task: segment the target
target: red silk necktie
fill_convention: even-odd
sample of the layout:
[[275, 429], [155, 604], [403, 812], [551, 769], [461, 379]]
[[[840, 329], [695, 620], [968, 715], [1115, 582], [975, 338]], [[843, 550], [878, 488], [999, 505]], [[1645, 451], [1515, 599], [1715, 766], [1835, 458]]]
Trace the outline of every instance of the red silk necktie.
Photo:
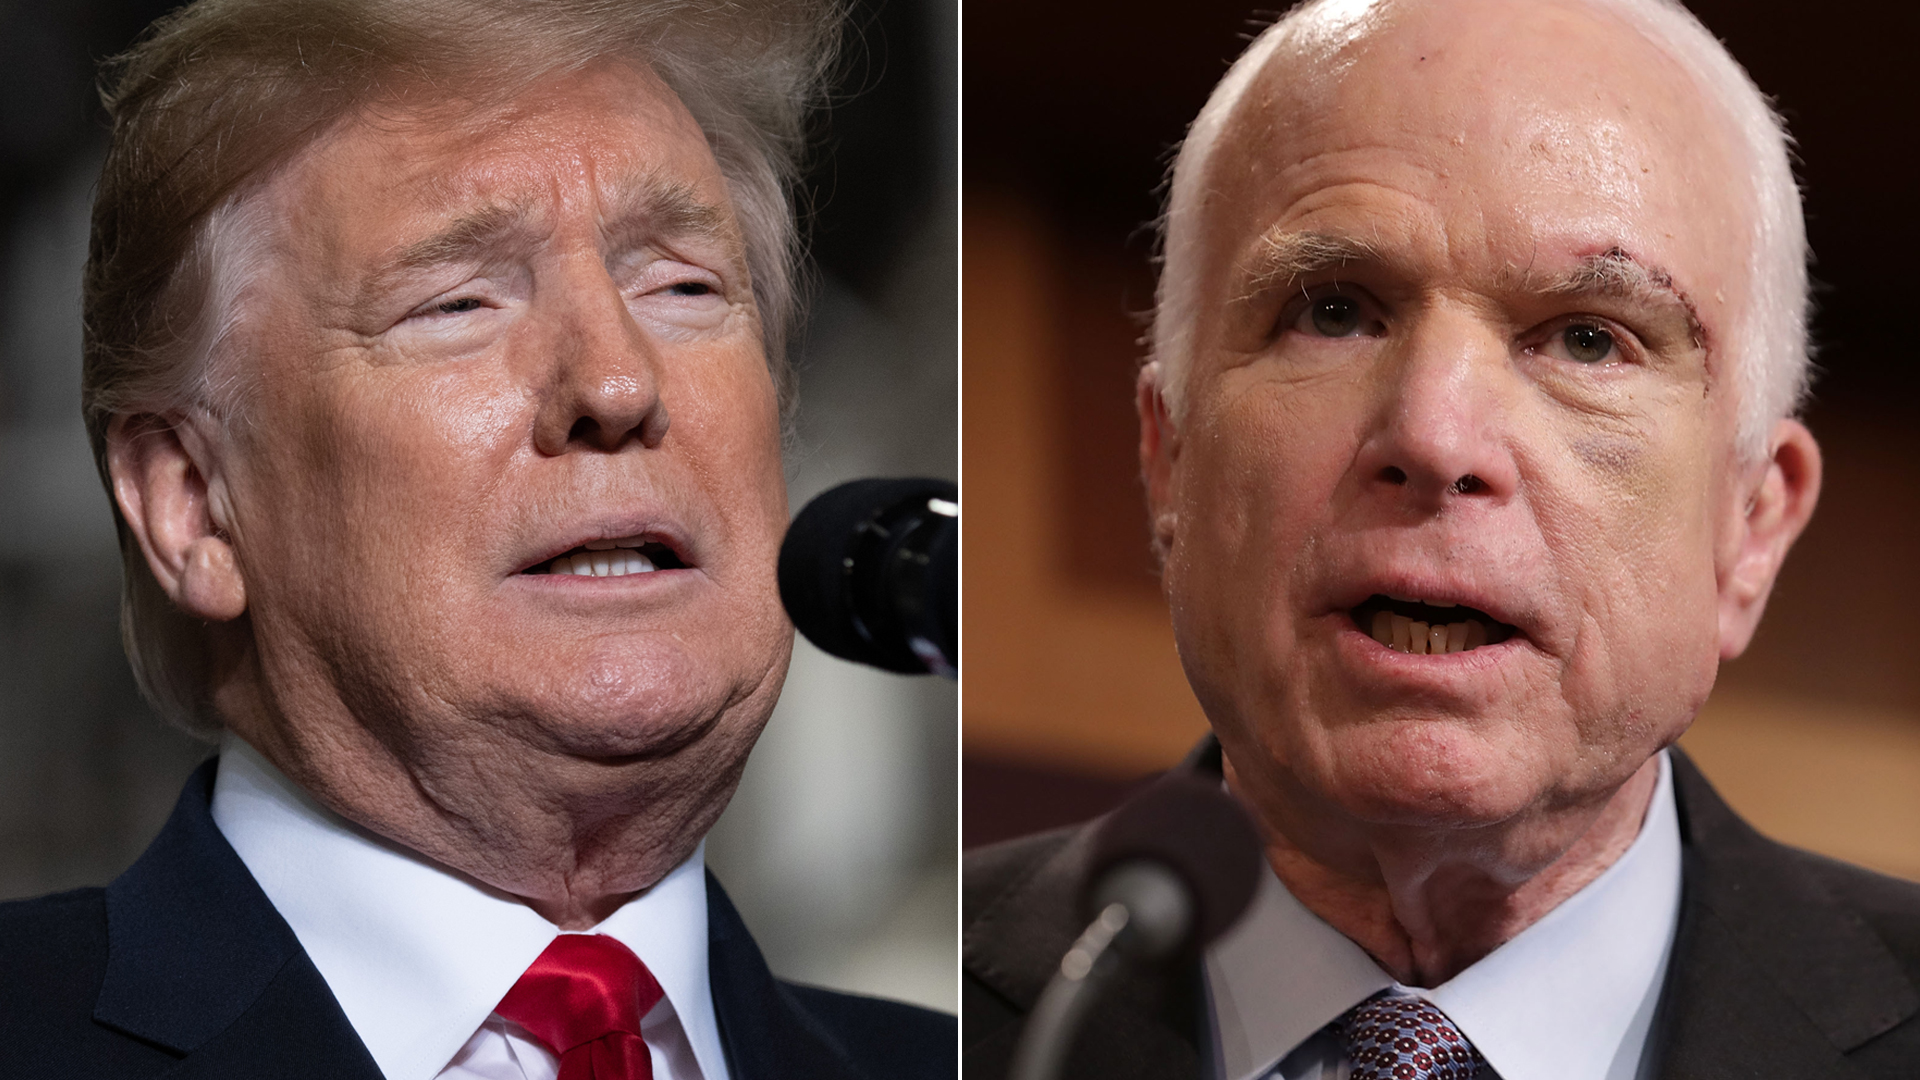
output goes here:
[[557, 936], [513, 986], [495, 1009], [499, 1016], [518, 1024], [559, 1056], [558, 1080], [653, 1080], [649, 1050], [641, 1035], [640, 1019], [664, 997], [662, 988], [635, 954], [614, 938], [598, 934], [564, 934]]

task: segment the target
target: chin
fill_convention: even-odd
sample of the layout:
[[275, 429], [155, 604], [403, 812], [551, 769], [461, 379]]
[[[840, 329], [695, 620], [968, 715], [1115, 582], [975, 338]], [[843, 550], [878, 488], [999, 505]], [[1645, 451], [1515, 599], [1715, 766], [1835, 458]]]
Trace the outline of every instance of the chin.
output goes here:
[[1447, 719], [1392, 719], [1388, 717], [1332, 733], [1316, 770], [1321, 775], [1303, 779], [1354, 818], [1378, 824], [1442, 828], [1473, 828], [1499, 824], [1538, 806], [1548, 793], [1539, 780], [1553, 771], [1542, 767], [1540, 748], [1489, 737], [1487, 723]]
[[[575, 756], [605, 761], [668, 758], [709, 740], [752, 742], [770, 715], [784, 677], [789, 650], [783, 649], [757, 663], [744, 660], [744, 650], [695, 651], [676, 640], [609, 643], [548, 670], [553, 673], [524, 695], [515, 711], [527, 719], [556, 750]], [[721, 666], [714, 656], [728, 656], [734, 662]]]

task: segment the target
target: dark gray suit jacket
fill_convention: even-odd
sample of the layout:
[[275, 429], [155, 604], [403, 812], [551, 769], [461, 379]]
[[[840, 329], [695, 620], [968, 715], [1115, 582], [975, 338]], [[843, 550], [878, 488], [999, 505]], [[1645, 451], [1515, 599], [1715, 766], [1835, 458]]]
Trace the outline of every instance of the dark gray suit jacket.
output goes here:
[[[0, 905], [0, 1078], [7, 1080], [111, 1080], [158, 1077], [174, 1080], [379, 1080], [380, 1072], [298, 941], [215, 826], [209, 812], [215, 767], [209, 762], [195, 773], [161, 834], [133, 867], [109, 886]], [[955, 1018], [912, 1006], [779, 982], [774, 978], [718, 882], [708, 875], [710, 982], [732, 1080], [939, 1080], [956, 1076]]]
[[[1920, 887], [1768, 841], [1733, 813], [1683, 753], [1673, 757], [1683, 850], [1683, 903], [1675, 944], [1652, 1038], [1659, 1076], [1688, 1079], [1920, 1078]], [[967, 854], [963, 886], [963, 1062], [967, 1080], [995, 1080], [1004, 1075], [1024, 1017], [1083, 924], [1075, 915], [1075, 894], [1088, 851], [1089, 826], [1048, 833]], [[1198, 1077], [1201, 1012], [1198, 964], [1188, 964], [1160, 981], [1130, 980], [1090, 1015], [1071, 1061], [1068, 1076], [1104, 1079]]]

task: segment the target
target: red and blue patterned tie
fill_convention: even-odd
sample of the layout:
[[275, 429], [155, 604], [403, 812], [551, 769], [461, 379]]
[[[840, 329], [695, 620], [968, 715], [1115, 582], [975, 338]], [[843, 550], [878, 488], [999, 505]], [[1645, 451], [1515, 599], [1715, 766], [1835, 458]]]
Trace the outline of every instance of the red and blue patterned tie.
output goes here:
[[1475, 1080], [1485, 1068], [1484, 1058], [1438, 1008], [1423, 999], [1381, 993], [1357, 1005], [1334, 1022], [1346, 1042], [1348, 1058], [1352, 1064], [1351, 1080]]

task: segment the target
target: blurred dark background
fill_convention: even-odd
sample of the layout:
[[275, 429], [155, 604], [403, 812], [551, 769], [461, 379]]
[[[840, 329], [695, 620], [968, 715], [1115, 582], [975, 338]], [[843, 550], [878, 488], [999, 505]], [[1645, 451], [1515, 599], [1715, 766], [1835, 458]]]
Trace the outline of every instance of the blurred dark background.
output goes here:
[[[1229, 0], [1169, 4], [1128, 0], [969, 0], [965, 10], [964, 216], [966, 373], [964, 437], [970, 497], [964, 843], [970, 844], [1098, 810], [1134, 777], [1170, 761], [1202, 729], [1173, 657], [1148, 548], [1135, 460], [1132, 391], [1142, 314], [1152, 303], [1151, 230], [1170, 149], [1245, 42], [1278, 15]], [[1920, 464], [1903, 444], [1920, 432], [1920, 367], [1911, 359], [1920, 213], [1916, 213], [1916, 91], [1912, 55], [1920, 7], [1876, 0], [1695, 0], [1689, 5], [1777, 101], [1797, 141], [1819, 292], [1815, 330], [1821, 374], [1807, 419], [1827, 453], [1827, 486], [1819, 513], [1789, 562], [1752, 651], [1723, 669], [1720, 689], [1689, 744], [1736, 803], [1749, 789], [1774, 802], [1744, 811], [1796, 839], [1808, 809], [1855, 801], [1862, 816], [1894, 816], [1904, 834], [1842, 852], [1920, 876], [1920, 795], [1867, 795], [1862, 770], [1895, 768], [1886, 783], [1920, 793], [1920, 664], [1912, 660], [1905, 619], [1920, 606]], [[1764, 795], [1769, 768], [1824, 753], [1845, 792]], [[1034, 431], [1019, 448], [1008, 447], [1003, 418], [1018, 413]], [[987, 520], [998, 523], [990, 556], [978, 544]], [[1830, 824], [1866, 844], [1850, 817]], [[1049, 666], [1029, 658], [1039, 648], [1055, 657]]]
[[[97, 62], [126, 48], [151, 21], [176, 5], [154, 0], [0, 1], [0, 454], [0, 749], [0, 899], [107, 881], [130, 863], [160, 826], [189, 770], [212, 750], [156, 720], [136, 691], [117, 640], [119, 572], [109, 512], [78, 418], [79, 289], [92, 187], [106, 138], [95, 86]], [[853, 0], [846, 56], [831, 105], [816, 121], [819, 138], [801, 202], [819, 266], [808, 325], [796, 348], [803, 404], [787, 475], [793, 506], [840, 480], [871, 474], [956, 475], [956, 154], [957, 14], [952, 0]], [[855, 668], [803, 646], [797, 649], [788, 692], [708, 853], [782, 975], [954, 1007], [955, 688], [936, 679], [910, 680]]]

